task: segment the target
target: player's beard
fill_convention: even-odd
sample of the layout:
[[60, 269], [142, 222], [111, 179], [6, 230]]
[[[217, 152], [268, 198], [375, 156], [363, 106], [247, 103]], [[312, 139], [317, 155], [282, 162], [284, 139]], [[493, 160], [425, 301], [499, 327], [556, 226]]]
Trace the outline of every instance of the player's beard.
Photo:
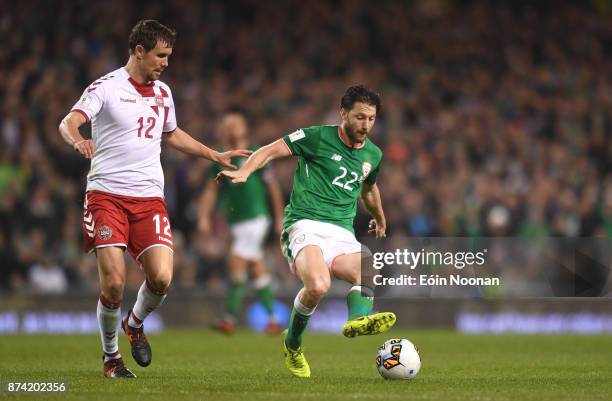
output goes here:
[[355, 133], [359, 131], [353, 128], [350, 124], [351, 123], [347, 123], [346, 125], [345, 123], [345, 132], [347, 136], [352, 144], [360, 144], [364, 143], [367, 137], [367, 132], [365, 132], [365, 135], [359, 135]]

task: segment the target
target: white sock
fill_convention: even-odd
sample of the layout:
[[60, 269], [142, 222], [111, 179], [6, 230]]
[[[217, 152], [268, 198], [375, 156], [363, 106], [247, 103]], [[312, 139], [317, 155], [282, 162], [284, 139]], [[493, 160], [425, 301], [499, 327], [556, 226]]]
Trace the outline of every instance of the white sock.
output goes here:
[[317, 306], [316, 305], [313, 307], [309, 307], [305, 305], [300, 301], [300, 298], [301, 290], [296, 296], [294, 300], [294, 308], [295, 308], [297, 312], [304, 316], [309, 316], [313, 314]]
[[374, 298], [374, 290], [370, 287], [362, 285], [355, 285], [350, 288], [349, 292], [354, 291], [360, 292], [363, 297]]
[[105, 356], [105, 361], [121, 357], [118, 351], [118, 334], [117, 329], [121, 319], [120, 303], [113, 303], [109, 301], [101, 294], [97, 306], [97, 316], [100, 332], [102, 346]]
[[143, 322], [148, 315], [158, 307], [160, 306], [166, 297], [166, 293], [161, 294], [156, 292], [150, 288], [148, 281], [145, 281], [141, 286], [139, 290], [136, 302], [129, 317], [128, 325], [135, 328], [140, 328]]

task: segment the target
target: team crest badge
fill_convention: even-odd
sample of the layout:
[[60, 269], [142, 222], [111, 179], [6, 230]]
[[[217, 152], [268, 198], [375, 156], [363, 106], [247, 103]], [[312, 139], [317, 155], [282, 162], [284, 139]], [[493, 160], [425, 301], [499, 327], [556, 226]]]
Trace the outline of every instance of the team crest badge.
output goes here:
[[372, 165], [368, 162], [363, 162], [362, 165], [362, 175], [364, 178], [368, 176], [370, 174], [372, 167]]
[[155, 102], [158, 107], [164, 107], [164, 103], [163, 96], [161, 95], [156, 95], [155, 98]]
[[111, 238], [112, 234], [112, 229], [109, 227], [105, 225], [102, 225], [98, 230], [98, 238], [101, 240], [107, 240]]

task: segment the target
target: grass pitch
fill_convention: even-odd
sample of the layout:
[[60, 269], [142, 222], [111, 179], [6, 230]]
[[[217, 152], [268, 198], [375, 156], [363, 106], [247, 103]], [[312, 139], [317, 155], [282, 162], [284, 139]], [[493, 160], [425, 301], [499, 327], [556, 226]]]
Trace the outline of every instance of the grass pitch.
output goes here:
[[[153, 351], [153, 364], [147, 368], [141, 368], [132, 360], [126, 338], [122, 334], [120, 347], [126, 363], [139, 377], [134, 380], [111, 380], [103, 378], [99, 340], [96, 335], [80, 336], [0, 336], [0, 381], [67, 381], [70, 385], [68, 394], [0, 394], [0, 399], [34, 399], [119, 401], [126, 400], [279, 400], [445, 400], [610, 400], [612, 396], [612, 336], [519, 336], [501, 335], [464, 336], [452, 332], [391, 330], [387, 335], [347, 339], [339, 335], [322, 335], [306, 333], [304, 346], [314, 375], [309, 379], [296, 379], [290, 376], [284, 365], [279, 337], [267, 337], [243, 331], [228, 337], [205, 330], [168, 330], [162, 334], [149, 336]], [[422, 370], [414, 381], [385, 381], [379, 376], [374, 364], [377, 347], [385, 340], [393, 337], [406, 337], [418, 345], [422, 360]]]

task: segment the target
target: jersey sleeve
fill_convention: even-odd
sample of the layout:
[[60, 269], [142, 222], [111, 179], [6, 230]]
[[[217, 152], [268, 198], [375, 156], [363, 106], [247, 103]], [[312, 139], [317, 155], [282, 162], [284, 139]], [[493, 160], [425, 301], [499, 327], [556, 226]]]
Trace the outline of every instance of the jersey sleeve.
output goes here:
[[319, 147], [321, 136], [321, 128], [317, 126], [300, 129], [283, 137], [283, 140], [288, 147], [292, 154], [296, 156], [311, 157], [315, 155]]
[[106, 101], [106, 89], [101, 80], [93, 82], [88, 88], [86, 88], [78, 102], [72, 107], [71, 111], [78, 112], [84, 116], [88, 122], [98, 114]]
[[376, 183], [377, 178], [382, 162], [382, 158], [376, 166], [364, 180], [368, 185], [372, 185]]
[[173, 131], [177, 128], [177, 122], [175, 110], [175, 106], [171, 91], [168, 86], [161, 87], [162, 93], [166, 91], [168, 101], [169, 103], [168, 108], [166, 111], [164, 123], [163, 128], [163, 133], [169, 133]]

